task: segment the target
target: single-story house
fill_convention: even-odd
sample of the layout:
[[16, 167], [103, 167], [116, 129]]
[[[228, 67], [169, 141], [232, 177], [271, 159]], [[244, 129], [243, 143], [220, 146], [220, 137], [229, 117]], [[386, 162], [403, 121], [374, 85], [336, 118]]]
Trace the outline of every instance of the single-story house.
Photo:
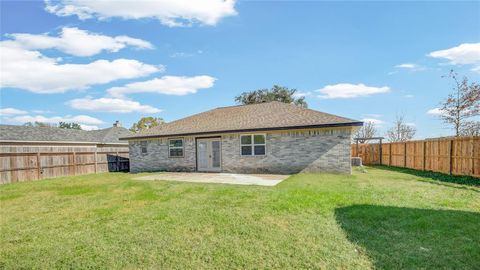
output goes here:
[[277, 102], [259, 104], [221, 107], [161, 125], [122, 139], [129, 141], [130, 164], [130, 172], [161, 171], [197, 171], [247, 173], [275, 173], [322, 172], [351, 173], [351, 135], [363, 123], [358, 121], [289, 104]]
[[120, 122], [117, 121], [109, 128], [94, 130], [90, 130], [64, 129], [56, 127], [41, 127], [10, 125], [0, 125], [0, 145], [13, 147], [14, 146], [22, 147], [27, 145], [30, 146], [46, 147], [57, 146], [85, 146], [101, 148], [102, 147], [126, 147], [128, 143], [124, 141], [119, 140], [120, 137], [128, 136], [133, 134], [129, 130], [121, 126]]

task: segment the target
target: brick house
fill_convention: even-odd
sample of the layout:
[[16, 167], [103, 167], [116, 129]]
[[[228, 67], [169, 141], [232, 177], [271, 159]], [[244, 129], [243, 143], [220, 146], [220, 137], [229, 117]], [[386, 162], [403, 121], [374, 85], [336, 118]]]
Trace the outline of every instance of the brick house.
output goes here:
[[262, 104], [221, 107], [168, 123], [122, 139], [129, 141], [130, 163], [130, 172], [161, 171], [200, 171], [246, 173], [277, 173], [320, 172], [351, 173], [350, 151], [351, 135], [363, 122], [279, 102], [260, 103]]

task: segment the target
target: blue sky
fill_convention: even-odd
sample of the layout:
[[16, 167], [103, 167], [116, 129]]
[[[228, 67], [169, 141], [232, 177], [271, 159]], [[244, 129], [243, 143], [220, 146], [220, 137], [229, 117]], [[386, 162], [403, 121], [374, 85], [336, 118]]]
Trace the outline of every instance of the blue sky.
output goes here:
[[310, 108], [356, 119], [375, 121], [382, 136], [398, 114], [404, 114], [407, 121], [417, 128], [417, 138], [431, 137], [453, 134], [438, 119], [435, 109], [451, 90], [451, 82], [443, 77], [451, 68], [475, 81], [480, 81], [480, 1], [464, 2], [402, 2], [240, 1], [209, 0], [204, 2], [168, 1], [98, 3], [78, 0], [54, 1], [1, 1], [1, 73], [1, 122], [5, 124], [21, 124], [26, 121], [56, 122], [60, 120], [80, 122], [86, 128], [104, 128], [119, 120], [128, 127], [142, 116], [158, 116], [170, 121], [216, 107], [234, 105], [234, 97], [244, 91], [270, 87], [274, 84], [295, 88], [305, 95]]

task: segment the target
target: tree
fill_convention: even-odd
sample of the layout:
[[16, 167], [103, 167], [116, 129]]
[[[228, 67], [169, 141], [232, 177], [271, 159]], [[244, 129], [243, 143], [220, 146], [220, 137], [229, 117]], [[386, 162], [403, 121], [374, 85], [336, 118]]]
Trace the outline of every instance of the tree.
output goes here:
[[63, 122], [59, 122], [58, 127], [64, 129], [71, 129], [82, 130], [81, 126], [77, 123], [71, 123]]
[[308, 107], [305, 97], [301, 97], [295, 94], [297, 93], [297, 89], [291, 89], [281, 86], [275, 85], [270, 89], [262, 89], [246, 92], [244, 92], [238, 96], [235, 97], [235, 101], [240, 104], [246, 105], [249, 104], [255, 104], [267, 102], [276, 101], [292, 104], [306, 108]]
[[404, 116], [400, 115], [399, 117], [397, 114], [396, 120], [393, 127], [388, 130], [386, 134], [387, 137], [390, 142], [402, 142], [410, 140], [415, 136], [416, 130], [413, 126], [408, 125], [404, 120]]
[[462, 124], [462, 125], [460, 129], [460, 135], [463, 136], [480, 136], [480, 121], [469, 121]]
[[[354, 137], [357, 138], [368, 138], [375, 137], [377, 133], [377, 130], [373, 122], [367, 121], [368, 122], [364, 122], [363, 126], [355, 133]], [[360, 143], [365, 143], [369, 140], [367, 139], [363, 139], [358, 141]]]
[[451, 78], [454, 82], [453, 93], [448, 95], [448, 96], [441, 104], [441, 111], [440, 118], [447, 124], [452, 125], [455, 131], [455, 136], [460, 136], [461, 134], [462, 126], [466, 124], [470, 118], [480, 115], [480, 84], [473, 82], [469, 83], [467, 76], [460, 80], [458, 78], [458, 74], [451, 70], [447, 77]]
[[55, 124], [45, 123], [36, 121], [34, 122], [27, 122], [23, 124], [23, 126], [34, 127], [56, 127], [56, 125]]
[[164, 123], [164, 121], [162, 118], [148, 117], [142, 117], [138, 122], [134, 123], [130, 129], [131, 132], [137, 133], [141, 131], [149, 129]]

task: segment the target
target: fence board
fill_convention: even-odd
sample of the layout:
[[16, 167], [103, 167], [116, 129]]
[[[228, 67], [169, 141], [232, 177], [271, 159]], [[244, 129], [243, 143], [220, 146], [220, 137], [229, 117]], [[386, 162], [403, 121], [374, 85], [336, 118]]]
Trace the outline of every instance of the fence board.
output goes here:
[[86, 147], [56, 146], [0, 146], [0, 184], [29, 181], [72, 175], [80, 175], [100, 172], [129, 171], [128, 147], [124, 146], [118, 147], [94, 147], [90, 146]]
[[368, 165], [378, 164], [381, 159], [381, 164], [414, 169], [445, 173], [446, 174], [480, 177], [480, 137], [461, 137], [457, 138], [443, 138], [393, 143], [382, 143], [382, 156], [378, 157], [380, 152], [371, 149], [379, 149], [379, 144], [359, 144], [357, 149], [357, 144], [352, 144], [352, 156], [361, 157], [363, 164]]

